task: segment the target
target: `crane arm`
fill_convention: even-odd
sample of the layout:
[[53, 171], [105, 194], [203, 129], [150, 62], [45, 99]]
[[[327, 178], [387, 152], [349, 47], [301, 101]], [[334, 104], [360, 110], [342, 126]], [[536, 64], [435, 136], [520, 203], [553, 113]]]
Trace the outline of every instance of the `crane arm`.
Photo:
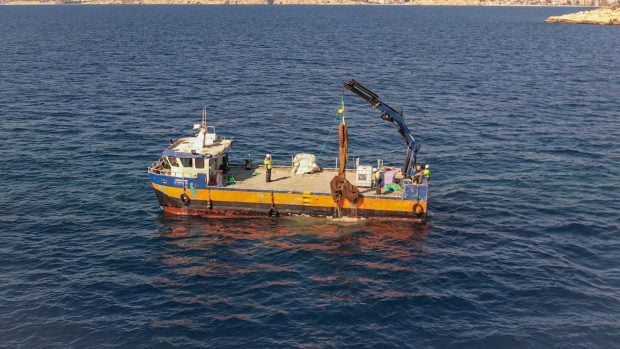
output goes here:
[[415, 166], [416, 162], [416, 155], [421, 145], [417, 143], [413, 135], [405, 123], [403, 113], [395, 109], [384, 103], [378, 95], [367, 88], [360, 83], [353, 79], [343, 85], [345, 89], [349, 90], [368, 102], [373, 108], [381, 111], [381, 118], [392, 123], [397, 129], [400, 135], [404, 138], [408, 148], [405, 159], [403, 171], [405, 172], [405, 177], [411, 177], [413, 170], [411, 165]]

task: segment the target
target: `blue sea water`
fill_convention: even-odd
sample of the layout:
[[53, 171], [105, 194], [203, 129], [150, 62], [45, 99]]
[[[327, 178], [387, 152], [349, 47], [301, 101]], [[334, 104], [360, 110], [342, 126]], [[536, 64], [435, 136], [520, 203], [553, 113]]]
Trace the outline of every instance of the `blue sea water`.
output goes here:
[[[543, 24], [546, 16], [577, 11], [573, 8], [168, 6], [0, 6], [0, 146], [5, 177], [0, 200], [0, 346], [8, 348], [549, 348], [620, 348], [620, 27]], [[217, 221], [162, 216], [146, 176], [146, 165], [155, 160], [169, 139], [187, 134], [205, 106], [219, 134], [236, 139], [233, 161], [270, 151], [277, 163], [287, 163], [296, 151], [320, 152], [323, 166], [332, 166], [337, 150], [335, 132], [330, 133], [341, 96], [341, 83], [356, 78], [406, 113], [408, 122], [423, 145], [419, 158], [431, 164], [431, 219], [424, 227], [398, 222], [367, 222], [347, 226], [314, 219]], [[404, 154], [404, 141], [375, 111], [351, 94], [345, 94], [352, 155], [371, 165], [379, 157], [398, 165]]]

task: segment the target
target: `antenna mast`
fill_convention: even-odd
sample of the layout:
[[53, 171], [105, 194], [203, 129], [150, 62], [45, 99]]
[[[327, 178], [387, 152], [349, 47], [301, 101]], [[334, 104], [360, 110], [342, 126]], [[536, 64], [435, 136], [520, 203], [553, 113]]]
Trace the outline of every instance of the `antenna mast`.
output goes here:
[[201, 128], [206, 129], [206, 123], [207, 109], [205, 105], [203, 109], [202, 121]]

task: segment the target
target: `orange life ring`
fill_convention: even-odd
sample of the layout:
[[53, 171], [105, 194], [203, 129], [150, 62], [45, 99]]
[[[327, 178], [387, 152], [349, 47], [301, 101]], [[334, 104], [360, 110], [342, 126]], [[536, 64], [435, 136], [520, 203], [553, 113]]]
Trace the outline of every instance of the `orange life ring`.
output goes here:
[[413, 209], [414, 213], [419, 214], [425, 213], [424, 212], [424, 208], [418, 203], [416, 203], [413, 205]]

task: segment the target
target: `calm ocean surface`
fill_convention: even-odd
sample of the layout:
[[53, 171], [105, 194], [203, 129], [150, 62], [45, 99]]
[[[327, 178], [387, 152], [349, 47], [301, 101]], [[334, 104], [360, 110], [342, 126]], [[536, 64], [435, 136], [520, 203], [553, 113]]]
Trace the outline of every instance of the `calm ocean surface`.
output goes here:
[[[0, 199], [0, 348], [26, 348], [620, 348], [620, 27], [546, 25], [544, 17], [578, 10], [569, 8], [148, 6], [0, 7], [0, 146], [5, 180]], [[257, 157], [268, 151], [283, 165], [297, 152], [322, 152], [321, 164], [332, 167], [337, 149], [335, 131], [327, 138], [340, 102], [341, 84], [352, 77], [358, 79], [408, 115], [409, 124], [423, 144], [419, 159], [432, 164], [431, 219], [426, 226], [370, 222], [357, 225], [338, 225], [315, 219], [218, 221], [163, 217], [147, 180], [146, 166], [157, 158], [169, 139], [190, 133], [205, 104], [219, 134], [236, 139], [233, 163], [251, 152]], [[346, 94], [352, 155], [371, 165], [379, 157], [396, 164], [403, 160], [404, 140], [358, 97]]]

